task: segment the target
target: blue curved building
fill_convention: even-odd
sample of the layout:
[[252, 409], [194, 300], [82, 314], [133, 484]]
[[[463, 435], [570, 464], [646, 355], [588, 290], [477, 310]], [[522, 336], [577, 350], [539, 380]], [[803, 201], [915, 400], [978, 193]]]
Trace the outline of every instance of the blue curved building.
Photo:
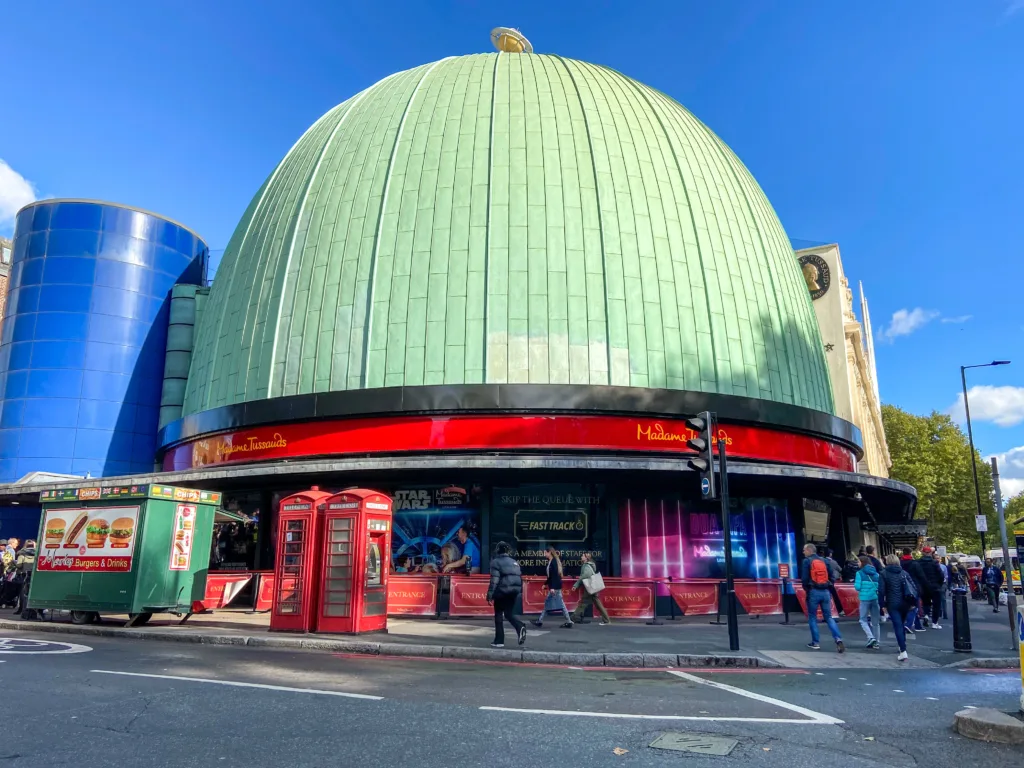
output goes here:
[[22, 208], [16, 221], [6, 314], [0, 334], [0, 482], [12, 482], [32, 471], [102, 476], [152, 471], [166, 347], [170, 291], [177, 282], [203, 283], [208, 250], [205, 242], [188, 228], [155, 214], [120, 205], [86, 200], [45, 200]]

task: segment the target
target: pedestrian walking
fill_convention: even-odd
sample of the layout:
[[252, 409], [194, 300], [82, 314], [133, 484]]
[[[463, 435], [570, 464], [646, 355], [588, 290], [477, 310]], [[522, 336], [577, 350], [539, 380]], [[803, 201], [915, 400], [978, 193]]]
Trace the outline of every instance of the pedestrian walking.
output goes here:
[[862, 566], [859, 559], [860, 555], [855, 553], [851, 550], [848, 554], [846, 562], [843, 568], [843, 581], [853, 583], [856, 579], [856, 575]]
[[924, 613], [923, 622], [935, 629], [942, 629], [939, 620], [941, 616], [941, 603], [944, 578], [939, 564], [934, 558], [933, 554], [934, 550], [930, 547], [923, 547], [921, 557], [917, 562], [926, 588], [922, 595], [924, 607]]
[[15, 582], [19, 588], [18, 598], [14, 613], [16, 615], [22, 615], [26, 619], [34, 617], [34, 611], [30, 612], [27, 607], [31, 579], [34, 569], [36, 554], [36, 541], [28, 539], [18, 555], [15, 568]]
[[866, 554], [859, 557], [860, 567], [855, 576], [854, 584], [859, 596], [859, 622], [867, 637], [867, 648], [879, 649], [880, 627], [880, 609], [878, 596], [879, 574], [871, 562], [870, 558]]
[[495, 634], [491, 647], [504, 648], [504, 620], [508, 621], [516, 632], [519, 646], [526, 642], [527, 632], [525, 626], [514, 614], [514, 607], [522, 591], [522, 581], [520, 564], [511, 556], [511, 548], [506, 542], [500, 542], [496, 545], [495, 556], [490, 563], [490, 579], [487, 595], [487, 602], [493, 605], [494, 612]]
[[981, 581], [984, 591], [989, 603], [993, 608], [994, 613], [999, 613], [999, 596], [1003, 580], [1003, 575], [1001, 569], [995, 567], [991, 558], [986, 558], [985, 565], [981, 575]]
[[877, 572], [880, 574], [884, 568], [884, 566], [881, 561], [877, 558], [875, 548], [872, 544], [865, 547], [865, 553], [870, 559]]
[[562, 595], [563, 567], [559, 551], [553, 546], [549, 546], [544, 553], [547, 561], [545, 586], [547, 590], [543, 607], [539, 617], [532, 623], [538, 627], [542, 627], [545, 616], [551, 610], [560, 610], [566, 620], [561, 626], [570, 630], [573, 626], [573, 622]]
[[900, 564], [903, 569], [913, 580], [918, 598], [918, 602], [909, 616], [907, 628], [912, 635], [925, 630], [922, 620], [922, 613], [925, 593], [927, 589], [927, 583], [918, 561], [913, 556], [911, 548], [904, 548]]
[[908, 624], [913, 623], [909, 612], [916, 609], [918, 597], [913, 580], [902, 567], [900, 559], [893, 555], [887, 555], [886, 566], [879, 578], [878, 595], [881, 608], [892, 624], [895, 637], [899, 648], [898, 661], [906, 661], [908, 657], [906, 641]]
[[820, 639], [817, 616], [819, 607], [836, 644], [838, 653], [845, 653], [845, 647], [837, 625], [832, 615], [832, 607], [829, 589], [833, 582], [825, 559], [818, 555], [813, 544], [807, 544], [804, 548], [805, 557], [801, 570], [801, 581], [806, 594], [807, 612], [811, 638], [808, 648], [820, 649]]
[[574, 585], [574, 589], [583, 591], [580, 602], [572, 614], [569, 621], [580, 622], [588, 606], [593, 605], [599, 612], [602, 618], [599, 624], [603, 626], [610, 624], [610, 618], [600, 598], [600, 592], [603, 588], [603, 582], [590, 553], [585, 553], [581, 556], [582, 564], [581, 573]]
[[947, 620], [947, 594], [949, 589], [950, 579], [949, 567], [943, 559], [938, 562], [943, 575], [943, 582], [940, 594], [941, 616], [941, 620]]

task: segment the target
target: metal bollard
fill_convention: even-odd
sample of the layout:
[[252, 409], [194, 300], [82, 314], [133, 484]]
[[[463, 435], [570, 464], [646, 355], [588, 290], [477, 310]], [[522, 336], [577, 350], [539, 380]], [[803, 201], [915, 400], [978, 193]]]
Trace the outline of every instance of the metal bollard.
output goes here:
[[957, 590], [953, 594], [953, 626], [954, 648], [956, 652], [968, 653], [972, 652], [972, 645], [968, 606], [967, 592]]

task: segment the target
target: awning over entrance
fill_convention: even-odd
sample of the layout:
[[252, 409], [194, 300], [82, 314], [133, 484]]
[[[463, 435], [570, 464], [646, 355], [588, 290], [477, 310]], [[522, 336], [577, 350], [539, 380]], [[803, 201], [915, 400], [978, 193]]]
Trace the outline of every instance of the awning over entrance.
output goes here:
[[[344, 484], [357, 477], [427, 472], [442, 475], [468, 470], [518, 470], [557, 474], [571, 471], [591, 473], [605, 478], [640, 473], [654, 473], [663, 478], [675, 476], [695, 480], [684, 458], [616, 456], [461, 454], [457, 455], [354, 457], [261, 463], [170, 472], [151, 473], [97, 480], [97, 486], [157, 483], [222, 491], [270, 485], [299, 487], [331, 481], [335, 484]], [[797, 492], [804, 496], [818, 498], [841, 498], [864, 508], [864, 519], [877, 524], [893, 523], [906, 524], [912, 519], [917, 500], [915, 488], [899, 481], [852, 472], [786, 465], [734, 461], [729, 464], [730, 477], [738, 486], [733, 490], [738, 493], [744, 485], [767, 492], [773, 490]], [[0, 506], [16, 503], [37, 504], [40, 491], [46, 488], [60, 488], [62, 484], [49, 482], [44, 485], [0, 484]], [[73, 487], [81, 485], [79, 480], [66, 485]]]

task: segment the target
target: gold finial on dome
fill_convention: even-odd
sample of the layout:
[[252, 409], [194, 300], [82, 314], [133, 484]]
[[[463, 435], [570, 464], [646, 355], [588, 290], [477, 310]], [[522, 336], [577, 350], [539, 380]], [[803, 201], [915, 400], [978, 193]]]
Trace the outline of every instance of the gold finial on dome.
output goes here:
[[496, 49], [501, 52], [512, 53], [533, 53], [533, 47], [527, 38], [517, 29], [505, 27], [496, 27], [491, 32], [491, 40]]

